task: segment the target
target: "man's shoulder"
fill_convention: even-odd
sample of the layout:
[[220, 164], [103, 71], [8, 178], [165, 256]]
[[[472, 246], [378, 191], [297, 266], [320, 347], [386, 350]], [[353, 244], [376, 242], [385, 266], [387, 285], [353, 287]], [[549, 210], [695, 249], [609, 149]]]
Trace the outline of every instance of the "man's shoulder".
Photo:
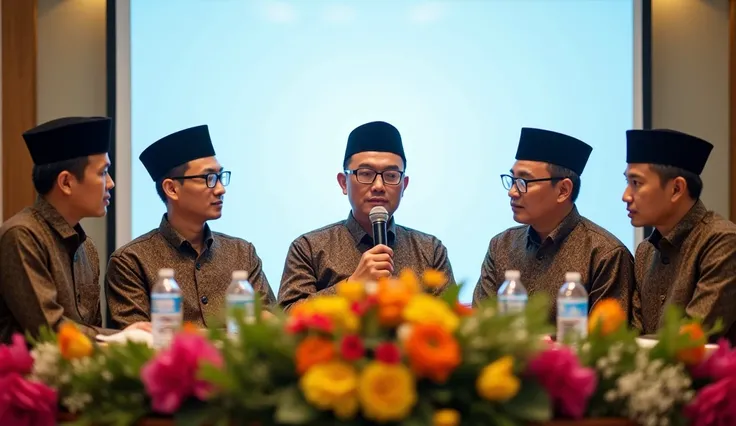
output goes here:
[[518, 225], [506, 229], [498, 233], [491, 238], [491, 245], [506, 244], [520, 240], [526, 240], [528, 231], [528, 225]]
[[396, 228], [411, 238], [423, 242], [440, 242], [439, 238], [432, 234], [402, 225], [396, 224]]
[[726, 236], [730, 238], [736, 235], [736, 224], [720, 215], [710, 210], [701, 221], [700, 226], [706, 235], [719, 236]]
[[48, 227], [40, 216], [32, 209], [27, 207], [14, 215], [0, 225], [0, 238], [10, 231], [13, 230], [19, 234], [22, 232], [25, 233], [29, 233], [33, 234], [43, 227], [49, 228]]
[[582, 231], [586, 233], [586, 237], [590, 239], [592, 246], [598, 248], [603, 252], [609, 252], [616, 249], [626, 249], [628, 252], [628, 247], [617, 237], [609, 231], [596, 223], [585, 217], [581, 217], [580, 228]]
[[301, 240], [306, 240], [310, 241], [317, 240], [342, 232], [347, 232], [347, 228], [345, 226], [345, 220], [341, 220], [321, 227], [305, 233], [297, 237], [296, 241]]
[[212, 231], [212, 235], [215, 240], [220, 244], [226, 247], [244, 247], [249, 249], [254, 247], [253, 243], [243, 238], [227, 234], [220, 232]]
[[111, 257], [119, 257], [144, 252], [151, 250], [160, 250], [163, 239], [158, 229], [158, 227], [134, 239], [118, 248], [112, 253]]

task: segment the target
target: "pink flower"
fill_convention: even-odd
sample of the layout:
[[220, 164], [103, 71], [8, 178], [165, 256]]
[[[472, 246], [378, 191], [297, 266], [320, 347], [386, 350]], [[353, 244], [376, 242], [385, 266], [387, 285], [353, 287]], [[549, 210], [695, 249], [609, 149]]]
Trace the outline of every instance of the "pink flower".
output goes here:
[[342, 339], [341, 346], [341, 350], [342, 358], [348, 361], [354, 361], [362, 358], [365, 350], [363, 343], [360, 336], [354, 335], [347, 335]]
[[177, 410], [185, 399], [194, 396], [201, 400], [205, 400], [213, 390], [211, 384], [197, 377], [200, 366], [206, 363], [221, 367], [223, 363], [222, 354], [201, 334], [184, 332], [176, 335], [170, 347], [161, 351], [141, 369], [141, 377], [147, 392], [152, 400], [153, 409], [158, 412], [166, 414], [171, 414]]
[[18, 372], [11, 372], [0, 378], [0, 424], [4, 426], [48, 426], [56, 425], [57, 397], [57, 392], [42, 383], [26, 380]]
[[690, 404], [685, 407], [684, 413], [686, 417], [690, 419], [692, 426], [730, 426], [736, 424], [736, 378], [732, 377], [728, 377], [706, 386], [699, 391], [696, 397]]
[[736, 351], [733, 351], [728, 341], [722, 338], [718, 342], [718, 346], [717, 350], [698, 365], [694, 367], [691, 371], [694, 378], [703, 379], [711, 378], [709, 379], [719, 380], [728, 377], [736, 376]]
[[589, 399], [596, 389], [597, 383], [597, 377], [593, 369], [581, 367], [576, 356], [569, 348], [560, 346], [556, 348], [550, 348], [543, 351], [529, 364], [528, 372], [537, 379], [548, 392], [557, 411], [562, 415], [578, 419], [583, 417]]
[[12, 345], [0, 345], [0, 378], [11, 373], [17, 373], [21, 375], [25, 375], [30, 373], [33, 366], [34, 361], [29, 352], [24, 337], [17, 333], [12, 336]]
[[401, 354], [399, 349], [394, 343], [388, 342], [380, 343], [375, 350], [375, 358], [379, 361], [388, 364], [398, 364], [401, 359]]

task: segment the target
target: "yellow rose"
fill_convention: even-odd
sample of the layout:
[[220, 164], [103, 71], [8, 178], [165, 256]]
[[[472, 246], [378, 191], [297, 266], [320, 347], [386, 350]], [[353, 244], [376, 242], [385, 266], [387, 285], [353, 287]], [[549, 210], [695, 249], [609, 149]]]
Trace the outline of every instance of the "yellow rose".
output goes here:
[[418, 294], [412, 298], [404, 309], [403, 314], [405, 320], [411, 323], [434, 324], [439, 325], [451, 333], [455, 331], [459, 324], [459, 318], [445, 302], [433, 296], [426, 294]]
[[446, 284], [448, 280], [446, 276], [443, 272], [433, 269], [429, 269], [424, 272], [422, 276], [422, 280], [425, 286], [431, 289], [436, 289], [441, 287]]
[[358, 408], [357, 388], [358, 382], [358, 376], [353, 366], [342, 361], [334, 361], [329, 363], [315, 365], [302, 376], [299, 383], [306, 400], [316, 407], [322, 410], [332, 410], [337, 417], [344, 420], [353, 418]]
[[60, 352], [63, 358], [68, 360], [87, 357], [91, 355], [93, 351], [93, 345], [89, 338], [79, 331], [77, 327], [72, 323], [66, 322], [61, 325], [58, 334], [58, 343]]
[[359, 399], [363, 409], [364, 416], [368, 419], [380, 422], [401, 421], [410, 413], [417, 400], [417, 396], [414, 378], [408, 368], [402, 364], [386, 364], [375, 361], [368, 364], [363, 370], [361, 375], [358, 389]]
[[436, 411], [433, 417], [433, 426], [458, 426], [460, 423], [460, 414], [456, 410], [450, 409], [443, 409]]
[[359, 282], [353, 281], [343, 281], [338, 283], [336, 289], [337, 295], [343, 297], [351, 302], [359, 301], [363, 299], [365, 295], [365, 288], [363, 284]]
[[505, 356], [483, 368], [476, 382], [476, 388], [479, 395], [490, 401], [506, 401], [513, 397], [518, 393], [520, 386], [520, 380], [512, 374], [513, 364], [513, 359], [509, 356]]
[[407, 290], [411, 293], [419, 293], [421, 290], [421, 286], [418, 279], [416, 275], [412, 270], [408, 268], [404, 268], [399, 274], [398, 279]]
[[310, 300], [309, 308], [309, 312], [313, 314], [321, 314], [330, 318], [337, 329], [353, 333], [359, 330], [360, 322], [356, 314], [351, 310], [350, 303], [346, 298], [339, 296], [319, 296]]

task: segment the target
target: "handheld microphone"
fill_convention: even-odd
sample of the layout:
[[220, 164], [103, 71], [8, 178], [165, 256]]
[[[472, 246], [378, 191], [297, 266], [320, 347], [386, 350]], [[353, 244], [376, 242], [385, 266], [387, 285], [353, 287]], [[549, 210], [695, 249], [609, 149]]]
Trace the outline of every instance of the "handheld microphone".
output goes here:
[[387, 232], [387, 224], [389, 217], [387, 210], [381, 206], [374, 206], [369, 213], [369, 218], [372, 224], [374, 246], [381, 244], [388, 245]]

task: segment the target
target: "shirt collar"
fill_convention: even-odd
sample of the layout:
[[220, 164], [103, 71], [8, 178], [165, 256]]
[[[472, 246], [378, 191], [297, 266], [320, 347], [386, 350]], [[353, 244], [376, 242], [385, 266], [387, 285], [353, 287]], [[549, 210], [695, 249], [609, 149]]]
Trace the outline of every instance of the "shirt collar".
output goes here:
[[[566, 238], [575, 228], [582, 219], [575, 205], [570, 212], [547, 237], [546, 240], [554, 244], [559, 244], [566, 239]], [[539, 245], [543, 244], [538, 234], [531, 226], [527, 226], [527, 241]]]
[[76, 246], [75, 249], [85, 241], [87, 237], [81, 225], [77, 224], [73, 227], [65, 220], [55, 207], [42, 197], [38, 196], [33, 206], [33, 209], [38, 212], [43, 219], [60, 235], [63, 240], [72, 242]]
[[[355, 241], [356, 245], [364, 242], [371, 245], [373, 244], [373, 240], [372, 235], [367, 234], [354, 217], [354, 216], [351, 210], [345, 224], [345, 225]], [[387, 227], [387, 237], [389, 246], [393, 246], [395, 242], [396, 230], [396, 225], [392, 215]]]
[[659, 250], [661, 241], [665, 241], [674, 247], [679, 248], [690, 231], [699, 223], [708, 212], [702, 201], [698, 200], [688, 212], [668, 234], [664, 236], [657, 230], [654, 230], [647, 240]]
[[[168, 220], [167, 214], [164, 214], [159, 226], [159, 230], [165, 239], [173, 246], [179, 249], [186, 247], [191, 247], [191, 243], [178, 233], [173, 227]], [[204, 240], [208, 249], [210, 248], [214, 240], [214, 237], [209, 226], [205, 222], [204, 229]]]

